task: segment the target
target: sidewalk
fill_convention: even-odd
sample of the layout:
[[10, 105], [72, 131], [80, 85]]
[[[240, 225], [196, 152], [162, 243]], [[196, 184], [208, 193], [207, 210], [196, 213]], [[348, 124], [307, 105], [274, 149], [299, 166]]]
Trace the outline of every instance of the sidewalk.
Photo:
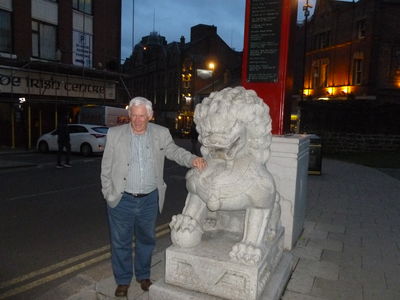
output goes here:
[[[308, 176], [308, 199], [306, 220], [303, 233], [292, 252], [298, 260], [283, 296], [283, 300], [301, 300], [340, 299], [351, 300], [400, 299], [400, 181], [372, 168], [332, 160], [324, 159], [321, 176]], [[109, 262], [105, 262], [96, 267], [77, 275], [57, 288], [46, 293], [38, 300], [63, 299], [76, 300], [113, 299], [115, 285]], [[161, 280], [164, 273], [164, 251], [159, 251], [153, 256], [152, 281]], [[129, 289], [128, 299], [148, 300], [148, 294], [142, 291], [135, 281]]]
[[7, 157], [8, 154], [21, 154], [25, 153], [34, 152], [34, 150], [18, 149], [4, 148], [0, 148], [0, 169], [6, 169], [23, 167], [27, 167], [36, 166], [36, 164], [18, 161], [13, 160], [9, 160]]

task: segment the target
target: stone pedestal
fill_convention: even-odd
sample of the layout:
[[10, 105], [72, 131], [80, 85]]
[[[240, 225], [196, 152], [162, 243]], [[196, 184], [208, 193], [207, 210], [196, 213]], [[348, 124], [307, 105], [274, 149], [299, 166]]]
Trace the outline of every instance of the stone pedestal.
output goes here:
[[306, 206], [309, 150], [309, 135], [288, 135], [286, 136], [272, 136], [271, 156], [267, 164], [268, 169], [273, 176], [276, 184], [277, 190], [281, 196], [281, 218], [282, 224], [285, 228], [284, 249], [291, 250], [302, 232], [305, 215]]
[[238, 300], [279, 299], [293, 267], [293, 260], [291, 255], [283, 251], [283, 228], [275, 239], [267, 244], [266, 254], [257, 265], [246, 265], [230, 260], [229, 253], [232, 246], [241, 240], [241, 236], [235, 233], [218, 231], [205, 233], [202, 242], [196, 247], [187, 249], [171, 246], [166, 251], [166, 267], [165, 282], [157, 282], [151, 287], [149, 295], [151, 299], [233, 299]]
[[[279, 300], [289, 279], [291, 273], [294, 266], [295, 261], [290, 253], [284, 251], [281, 259], [273, 274], [271, 276], [258, 300]], [[186, 289], [180, 287], [165, 283], [164, 279], [161, 279], [153, 284], [150, 288], [149, 295], [149, 300], [214, 300], [229, 299], [225, 297], [223, 298]]]

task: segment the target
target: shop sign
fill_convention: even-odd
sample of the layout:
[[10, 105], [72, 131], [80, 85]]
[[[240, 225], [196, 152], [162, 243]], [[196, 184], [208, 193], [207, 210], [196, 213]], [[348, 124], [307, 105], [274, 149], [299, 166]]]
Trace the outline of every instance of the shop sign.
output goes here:
[[83, 33], [74, 30], [73, 35], [73, 64], [76, 65], [81, 65], [87, 67], [92, 67], [92, 35]]
[[16, 69], [6, 69], [0, 68], [0, 93], [8, 93], [33, 95], [52, 96], [74, 97], [87, 98], [115, 99], [115, 82], [102, 80], [89, 79], [76, 76], [68, 76], [59, 74], [55, 75], [50, 73], [30, 72], [20, 71]]

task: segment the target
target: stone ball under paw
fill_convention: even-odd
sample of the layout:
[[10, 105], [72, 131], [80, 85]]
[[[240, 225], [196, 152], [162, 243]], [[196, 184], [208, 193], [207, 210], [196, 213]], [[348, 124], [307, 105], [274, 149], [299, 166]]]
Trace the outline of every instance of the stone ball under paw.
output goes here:
[[218, 200], [214, 200], [216, 201], [211, 201], [207, 202], [207, 208], [211, 211], [215, 211], [219, 210], [221, 206], [221, 202]]
[[177, 231], [173, 230], [171, 233], [171, 239], [174, 245], [176, 245], [185, 248], [189, 248], [194, 247], [200, 243], [201, 241], [202, 236], [202, 232], [200, 229], [196, 228], [191, 232], [188, 231], [190, 230], [181, 230]]

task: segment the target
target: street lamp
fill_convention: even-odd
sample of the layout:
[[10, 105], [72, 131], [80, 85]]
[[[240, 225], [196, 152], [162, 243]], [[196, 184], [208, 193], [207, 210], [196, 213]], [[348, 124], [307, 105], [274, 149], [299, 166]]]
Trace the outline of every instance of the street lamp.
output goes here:
[[215, 63], [211, 61], [211, 62], [208, 63], [208, 69], [211, 70], [212, 74], [212, 91], [214, 91], [215, 80], [214, 73], [216, 66], [216, 64]]
[[307, 30], [308, 18], [310, 14], [310, 13], [309, 9], [313, 6], [309, 4], [309, 0], [305, 0], [305, 2], [303, 6], [304, 18], [305, 16], [304, 23], [304, 40], [303, 59], [303, 72], [301, 90], [301, 100], [304, 100], [304, 91], [305, 87], [304, 86], [305, 82], [305, 78], [306, 70], [305, 72], [306, 65], [306, 61], [307, 41]]

